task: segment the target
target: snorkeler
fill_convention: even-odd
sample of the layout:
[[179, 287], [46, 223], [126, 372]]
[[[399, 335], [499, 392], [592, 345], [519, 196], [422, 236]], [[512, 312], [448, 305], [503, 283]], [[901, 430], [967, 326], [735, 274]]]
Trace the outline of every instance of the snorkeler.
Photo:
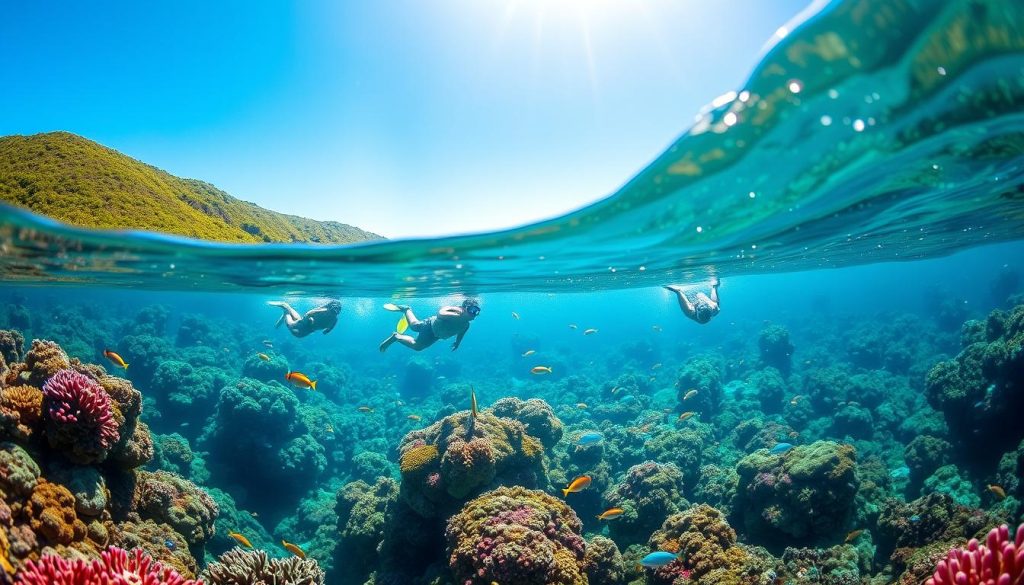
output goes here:
[[457, 350], [469, 328], [470, 324], [480, 313], [480, 307], [476, 300], [470, 299], [465, 299], [460, 306], [445, 306], [440, 309], [437, 314], [421, 321], [413, 313], [411, 308], [406, 305], [397, 305], [393, 307], [404, 314], [410, 329], [418, 333], [416, 338], [396, 332], [392, 334], [380, 344], [379, 349], [382, 353], [396, 341], [416, 351], [421, 351], [432, 345], [439, 339], [446, 339], [456, 335], [455, 341], [452, 345], [452, 351]]
[[276, 301], [267, 302], [269, 305], [281, 308], [283, 313], [277, 322], [275, 327], [279, 327], [282, 323], [286, 324], [290, 332], [295, 336], [300, 338], [322, 329], [325, 335], [331, 331], [337, 324], [337, 319], [341, 309], [341, 303], [336, 300], [331, 300], [326, 305], [310, 310], [303, 317], [286, 302]]
[[685, 315], [699, 324], [706, 324], [721, 311], [718, 294], [718, 289], [720, 282], [718, 278], [714, 277], [711, 283], [710, 297], [702, 292], [698, 292], [694, 295], [692, 300], [688, 297], [681, 286], [675, 285], [667, 285], [663, 287], [677, 294], [680, 307]]

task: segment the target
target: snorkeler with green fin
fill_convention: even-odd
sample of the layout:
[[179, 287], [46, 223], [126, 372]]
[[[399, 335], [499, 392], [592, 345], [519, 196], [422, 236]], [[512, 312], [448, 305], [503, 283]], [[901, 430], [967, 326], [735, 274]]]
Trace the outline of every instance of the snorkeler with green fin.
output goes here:
[[[395, 331], [379, 345], [379, 351], [384, 352], [396, 341], [415, 351], [421, 351], [432, 345], [439, 339], [447, 339], [453, 336], [457, 337], [452, 345], [452, 351], [457, 350], [469, 328], [470, 324], [480, 313], [480, 305], [476, 300], [466, 299], [458, 306], [444, 306], [434, 315], [424, 320], [419, 320], [408, 305], [385, 304], [384, 308], [390, 311], [403, 313], [403, 319], [399, 321]], [[418, 334], [416, 338], [403, 334], [406, 328], [413, 330]]]
[[310, 310], [303, 317], [287, 303], [282, 301], [272, 301], [268, 304], [282, 309], [282, 315], [274, 327], [279, 327], [283, 322], [295, 337], [304, 337], [318, 330], [323, 330], [323, 334], [327, 334], [336, 326], [342, 303], [336, 300], [331, 300], [323, 306]]

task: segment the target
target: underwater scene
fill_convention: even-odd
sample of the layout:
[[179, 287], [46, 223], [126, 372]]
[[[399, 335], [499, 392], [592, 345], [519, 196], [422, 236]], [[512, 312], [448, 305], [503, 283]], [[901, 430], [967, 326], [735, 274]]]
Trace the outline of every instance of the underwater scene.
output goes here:
[[[0, 583], [35, 585], [749, 585], [1024, 585], [1024, 4], [1014, 0], [823, 2], [779, 32], [744, 86], [713, 101], [671, 146], [611, 196], [570, 214], [513, 229], [437, 238], [362, 241], [354, 244], [276, 243], [225, 244], [141, 231], [95, 231], [62, 215], [0, 204]], [[17, 160], [0, 144], [0, 195], [23, 188], [42, 201], [24, 162], [56, 148], [84, 148], [71, 134], [54, 136], [30, 157]], [[246, 235], [268, 235], [265, 227], [245, 224]]]

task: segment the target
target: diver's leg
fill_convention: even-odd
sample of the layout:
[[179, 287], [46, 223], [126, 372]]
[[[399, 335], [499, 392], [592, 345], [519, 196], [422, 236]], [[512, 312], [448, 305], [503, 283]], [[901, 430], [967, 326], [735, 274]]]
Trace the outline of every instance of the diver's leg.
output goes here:
[[411, 308], [405, 307], [404, 314], [407, 321], [410, 329], [417, 332], [421, 332], [426, 324], [426, 322], [418, 319], [413, 312]]
[[397, 341], [399, 337], [404, 337], [397, 333], [392, 333], [389, 337], [384, 340], [379, 346], [379, 351], [384, 352], [396, 341]]
[[680, 307], [686, 316], [692, 319], [696, 319], [696, 309], [692, 302], [688, 299], [684, 293], [676, 290]]
[[710, 299], [714, 302], [716, 306], [720, 308], [720, 304], [718, 292], [718, 288], [720, 284], [719, 278], [715, 277], [712, 282], [710, 295]]

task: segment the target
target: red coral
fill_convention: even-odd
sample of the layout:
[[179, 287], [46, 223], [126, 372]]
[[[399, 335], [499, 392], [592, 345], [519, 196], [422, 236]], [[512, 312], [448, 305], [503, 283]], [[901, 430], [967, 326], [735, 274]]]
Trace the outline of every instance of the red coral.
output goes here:
[[47, 415], [51, 425], [46, 432], [52, 446], [71, 450], [72, 458], [81, 464], [102, 461], [106, 456], [106, 451], [119, 440], [118, 424], [115, 419], [109, 395], [99, 384], [84, 374], [65, 368], [53, 375], [43, 386]]
[[88, 562], [81, 560], [70, 561], [59, 556], [50, 554], [45, 555], [37, 562], [30, 561], [19, 575], [17, 583], [21, 585], [202, 585], [202, 581], [186, 579], [170, 568], [165, 567], [148, 556], [140, 549], [135, 549], [130, 553], [121, 548], [111, 547], [102, 553], [101, 558]]
[[1010, 541], [1008, 526], [1004, 524], [998, 528], [992, 529], [987, 536], [985, 545], [980, 545], [976, 539], [970, 540], [966, 549], [954, 549], [949, 552], [946, 559], [939, 562], [933, 575], [925, 585], [1018, 585], [1024, 582], [1024, 523], [1017, 528], [1015, 541]]

